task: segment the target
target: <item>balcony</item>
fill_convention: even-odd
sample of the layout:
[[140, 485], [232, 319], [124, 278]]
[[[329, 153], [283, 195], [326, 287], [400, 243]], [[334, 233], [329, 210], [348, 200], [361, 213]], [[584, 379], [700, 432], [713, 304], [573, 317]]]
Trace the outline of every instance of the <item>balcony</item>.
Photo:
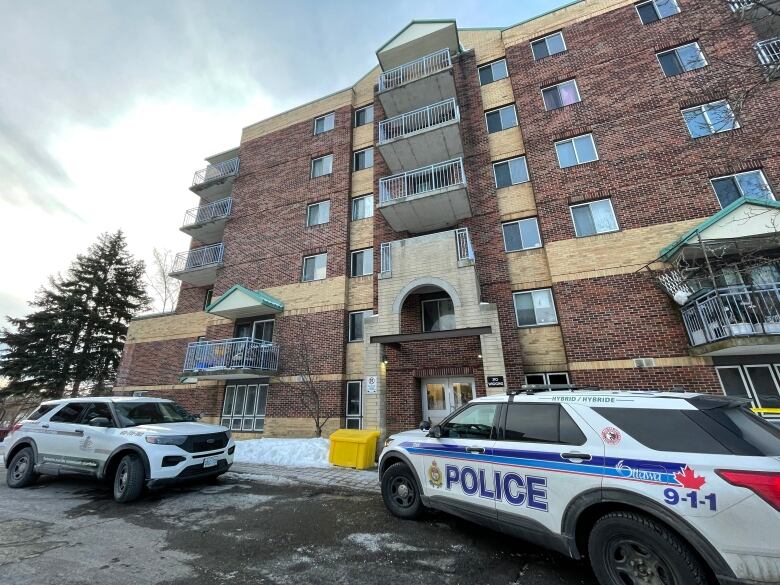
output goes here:
[[[444, 265], [451, 264], [459, 266], [473, 264], [475, 257], [469, 234], [468, 228], [459, 228], [451, 232], [447, 232], [392, 242], [382, 243], [380, 247], [380, 278], [391, 278], [393, 271], [393, 247], [412, 245], [424, 246], [434, 244], [437, 248], [437, 252], [442, 258]], [[454, 235], [454, 247], [448, 253], [447, 248], [450, 244], [445, 241]]]
[[221, 340], [192, 342], [188, 345], [183, 368], [183, 373], [187, 376], [202, 379], [226, 379], [251, 378], [277, 372], [279, 357], [279, 348], [278, 344], [246, 338], [234, 338]]
[[735, 285], [710, 291], [691, 301], [682, 308], [682, 316], [694, 355], [714, 356], [765, 353], [774, 353], [780, 351], [780, 283], [771, 283], [758, 285]]
[[449, 48], [445, 48], [384, 72], [379, 76], [379, 99], [387, 116], [392, 117], [432, 104], [456, 97], [455, 85]]
[[729, 4], [736, 17], [745, 22], [749, 23], [757, 34], [759, 38], [767, 38], [780, 35], [780, 0], [763, 0], [759, 2], [754, 0], [730, 0]]
[[239, 157], [234, 157], [229, 159], [213, 163], [195, 173], [190, 190], [196, 193], [205, 201], [211, 202], [228, 197], [232, 189], [233, 181], [239, 170]]
[[378, 148], [391, 171], [395, 172], [427, 166], [442, 160], [448, 160], [463, 157], [463, 147], [460, 132], [460, 111], [454, 98], [442, 102], [424, 107], [380, 122]]
[[193, 249], [177, 254], [170, 275], [171, 276], [195, 286], [204, 286], [213, 284], [216, 278], [216, 269], [222, 265], [224, 248], [223, 243], [220, 243]]
[[780, 73], [780, 37], [762, 41], [756, 43], [755, 48], [759, 61], [765, 68], [768, 78], [773, 79], [777, 78]]
[[462, 159], [455, 159], [446, 162], [383, 178], [379, 182], [379, 210], [394, 230], [418, 233], [454, 226], [461, 220], [472, 215], [466, 185], [466, 179]]
[[180, 230], [196, 240], [205, 244], [212, 244], [221, 241], [224, 233], [224, 228], [231, 211], [232, 203], [232, 198], [229, 197], [209, 204], [187, 210], [182, 226]]

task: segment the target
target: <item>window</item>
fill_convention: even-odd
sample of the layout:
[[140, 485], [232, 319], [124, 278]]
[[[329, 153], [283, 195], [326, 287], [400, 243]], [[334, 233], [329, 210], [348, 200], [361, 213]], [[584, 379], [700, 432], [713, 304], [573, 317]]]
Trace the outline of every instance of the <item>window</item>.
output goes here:
[[302, 279], [304, 282], [324, 279], [326, 277], [327, 257], [327, 253], [304, 257], [303, 261], [303, 272]]
[[531, 291], [514, 293], [513, 298], [517, 323], [518, 327], [532, 327], [553, 324], [557, 324], [557, 316], [553, 301], [552, 293], [551, 289], [540, 289]]
[[508, 403], [506, 421], [503, 439], [509, 441], [531, 442], [574, 445], [582, 445], [587, 441], [585, 436], [571, 417], [560, 404], [536, 404]]
[[314, 133], [315, 135], [323, 133], [331, 130], [334, 128], [335, 120], [335, 113], [330, 113], [323, 116], [316, 118], [314, 122]]
[[774, 200], [774, 195], [766, 180], [765, 176], [761, 170], [755, 170], [711, 179], [711, 183], [719, 201], [722, 207], [725, 207], [742, 197], [761, 199]]
[[571, 80], [542, 89], [543, 100], [547, 111], [576, 103], [581, 101], [580, 95], [577, 87], [576, 80]]
[[148, 402], [125, 401], [114, 403], [114, 408], [121, 427], [128, 427], [149, 424], [192, 422], [193, 418], [184, 408], [172, 401]]
[[739, 124], [736, 120], [734, 115], [728, 102], [724, 100], [719, 101], [683, 110], [682, 113], [690, 134], [694, 139], [700, 137], [731, 130], [735, 128], [739, 128]]
[[485, 113], [487, 125], [488, 133], [495, 133], [518, 125], [515, 107], [514, 105], [509, 105]]
[[501, 59], [490, 64], [484, 65], [478, 69], [480, 85], [485, 85], [508, 77], [507, 65], [505, 59]]
[[371, 248], [351, 252], [351, 276], [356, 277], [369, 275], [373, 273], [373, 249]]
[[373, 195], [366, 195], [352, 199], [351, 216], [352, 221], [373, 217]]
[[360, 429], [362, 426], [362, 410], [361, 406], [362, 390], [362, 381], [348, 381], [346, 387], [346, 429]]
[[496, 187], [501, 188], [529, 181], [529, 176], [525, 156], [521, 156], [513, 159], [493, 164]]
[[555, 143], [556, 152], [558, 157], [560, 168], [566, 168], [598, 160], [598, 155], [592, 134], [587, 134], [574, 138], [561, 141]]
[[81, 403], [75, 402], [66, 404], [50, 418], [50, 422], [55, 422], [75, 424], [80, 418], [87, 404], [88, 403]]
[[422, 310], [422, 322], [423, 332], [430, 332], [454, 329], [455, 325], [454, 305], [451, 299], [448, 297], [439, 299], [425, 300], [421, 302]]
[[354, 127], [359, 127], [373, 122], [374, 114], [374, 110], [373, 105], [370, 105], [359, 109], [355, 111], [354, 120]]
[[618, 226], [610, 199], [605, 199], [588, 203], [571, 206], [570, 208], [575, 230], [575, 236], [582, 237], [604, 233], [613, 232], [618, 230]]
[[363, 326], [365, 317], [373, 315], [373, 310], [365, 310], [349, 313], [348, 334], [348, 341], [350, 342], [363, 341]]
[[636, 9], [639, 15], [642, 24], [647, 24], [677, 14], [680, 10], [676, 0], [650, 0], [645, 2], [641, 2], [636, 5]]
[[558, 373], [541, 373], [525, 374], [525, 384], [543, 385], [558, 384], [570, 384], [568, 373], [564, 372]]
[[254, 432], [262, 432], [264, 428], [268, 388], [268, 384], [260, 384], [238, 385], [230, 384], [226, 387], [221, 420], [221, 425], [235, 431]]
[[494, 422], [496, 410], [498, 405], [494, 403], [483, 403], [470, 406], [452, 418], [441, 426], [442, 432], [442, 437], [484, 440], [490, 440], [494, 430]]
[[306, 222], [307, 227], [324, 224], [329, 222], [330, 208], [330, 201], [324, 201], [307, 206], [307, 224]]
[[369, 168], [373, 166], [373, 148], [371, 147], [358, 151], [353, 153], [353, 170], [357, 171]]
[[508, 252], [538, 248], [542, 246], [538, 225], [537, 218], [528, 218], [527, 219], [510, 222], [502, 224], [505, 249]]
[[113, 421], [113, 417], [109, 405], [106, 403], [89, 403], [82, 418], [82, 424], [88, 425], [96, 418], [106, 418], [109, 422], [107, 426], [111, 427], [115, 426]]
[[203, 310], [206, 310], [211, 303], [213, 298], [213, 288], [211, 288], [206, 291], [204, 298], [204, 303]]
[[327, 155], [312, 160], [311, 177], [314, 178], [331, 174], [332, 172], [332, 165], [333, 155]]
[[670, 50], [657, 53], [657, 57], [664, 73], [668, 77], [677, 75], [684, 72], [702, 68], [708, 65], [697, 41]]
[[532, 42], [531, 45], [533, 56], [536, 61], [552, 55], [566, 51], [566, 47], [562, 32], [557, 32]]
[[29, 420], [33, 421], [38, 420], [52, 410], [58, 406], [58, 404], [43, 404], [41, 405], [26, 417], [22, 420]]

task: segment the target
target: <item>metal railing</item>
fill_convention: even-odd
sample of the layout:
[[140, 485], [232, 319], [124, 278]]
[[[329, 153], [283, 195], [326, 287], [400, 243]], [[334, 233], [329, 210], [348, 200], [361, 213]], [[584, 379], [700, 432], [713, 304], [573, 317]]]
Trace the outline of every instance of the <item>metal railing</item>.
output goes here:
[[[470, 239], [468, 228], [458, 228], [452, 231], [455, 237], [455, 249], [457, 261], [475, 259], [474, 251]], [[380, 273], [389, 275], [392, 271], [392, 250], [393, 242], [380, 243]], [[448, 232], [442, 232], [436, 236], [445, 237]], [[428, 235], [426, 236], [417, 236], [420, 238], [429, 238], [432, 236]], [[405, 241], [415, 240], [411, 238]], [[404, 241], [400, 239], [398, 242]]]
[[194, 270], [221, 263], [223, 259], [224, 248], [223, 243], [219, 243], [198, 248], [177, 254], [171, 272], [171, 274]]
[[414, 195], [445, 188], [453, 186], [466, 184], [466, 178], [461, 157], [445, 162], [383, 178], [379, 180], [380, 204]]
[[735, 12], [742, 10], [747, 9], [753, 6], [755, 0], [730, 0], [729, 4], [732, 11]]
[[278, 344], [246, 338], [234, 338], [221, 340], [192, 342], [188, 344], [183, 370], [187, 372], [208, 371], [231, 369], [253, 369], [272, 372], [278, 371], [279, 349]]
[[381, 121], [379, 125], [379, 144], [449, 122], [460, 120], [459, 109], [454, 98], [450, 99]]
[[735, 336], [746, 336], [780, 334], [780, 283], [756, 285], [735, 285], [710, 291], [682, 308], [682, 317], [692, 346], [704, 344]]
[[766, 66], [769, 66], [780, 63], [780, 37], [762, 41], [756, 43], [755, 48], [756, 52], [761, 63]]
[[474, 260], [474, 252], [470, 240], [468, 228], [457, 228], [455, 231], [457, 255], [458, 261], [465, 260]]
[[209, 204], [190, 209], [186, 211], [183, 223], [183, 227], [195, 225], [208, 222], [214, 220], [228, 217], [230, 213], [232, 205], [232, 198], [228, 197]]
[[195, 172], [192, 184], [193, 186], [202, 184], [225, 177], [237, 174], [239, 167], [239, 156], [213, 165], [209, 165], [204, 169], [199, 170]]
[[391, 273], [392, 269], [391, 243], [387, 242], [385, 243], [381, 243], [380, 248], [380, 273], [386, 274]]
[[384, 72], [379, 76], [379, 92], [384, 91], [427, 76], [452, 66], [449, 49], [445, 48], [420, 58]]

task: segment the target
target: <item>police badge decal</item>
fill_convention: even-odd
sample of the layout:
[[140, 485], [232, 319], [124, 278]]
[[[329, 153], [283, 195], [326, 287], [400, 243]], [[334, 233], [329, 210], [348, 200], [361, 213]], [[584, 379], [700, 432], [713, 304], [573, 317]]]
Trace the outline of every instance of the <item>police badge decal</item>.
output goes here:
[[438, 467], [435, 460], [433, 460], [429, 468], [427, 473], [430, 485], [435, 488], [441, 488], [443, 483], [443, 477], [441, 471]]

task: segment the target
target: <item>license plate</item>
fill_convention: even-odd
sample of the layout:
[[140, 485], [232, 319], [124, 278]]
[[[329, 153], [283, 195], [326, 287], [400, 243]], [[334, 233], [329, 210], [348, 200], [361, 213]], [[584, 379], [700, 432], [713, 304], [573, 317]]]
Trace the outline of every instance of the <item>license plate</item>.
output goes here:
[[218, 462], [218, 458], [216, 457], [206, 457], [203, 461], [203, 467], [206, 468], [212, 467], [216, 466]]

